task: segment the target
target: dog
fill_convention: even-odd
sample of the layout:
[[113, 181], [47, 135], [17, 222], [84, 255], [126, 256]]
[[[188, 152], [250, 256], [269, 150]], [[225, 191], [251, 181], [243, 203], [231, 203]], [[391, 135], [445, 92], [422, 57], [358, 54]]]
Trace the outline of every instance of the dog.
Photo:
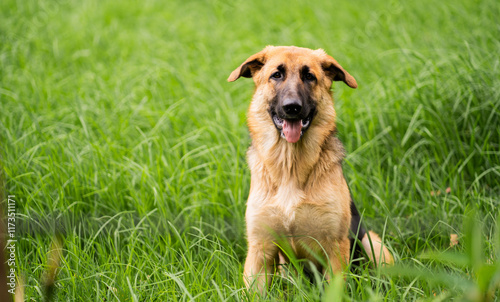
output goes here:
[[314, 50], [292, 46], [267, 46], [261, 51], [251, 56], [230, 74], [228, 81], [232, 82], [241, 77], [253, 78], [255, 89], [247, 115], [247, 121], [252, 143], [247, 152], [247, 160], [251, 173], [251, 183], [246, 212], [248, 251], [244, 267], [244, 280], [247, 288], [255, 287], [259, 292], [265, 292], [280, 263], [289, 261], [288, 253], [283, 252], [284, 245], [299, 259], [307, 259], [322, 272], [327, 280], [332, 279], [329, 272], [338, 273], [348, 267], [351, 249], [355, 247], [354, 238], [358, 239], [371, 260], [378, 264], [393, 264], [393, 257], [374, 232], [367, 233], [360, 223], [361, 217], [352, 200], [350, 192], [342, 171], [342, 163], [345, 152], [342, 144], [336, 135], [335, 113], [331, 88], [333, 81], [341, 81], [353, 88], [357, 88], [357, 81], [336, 60], [321, 49]]

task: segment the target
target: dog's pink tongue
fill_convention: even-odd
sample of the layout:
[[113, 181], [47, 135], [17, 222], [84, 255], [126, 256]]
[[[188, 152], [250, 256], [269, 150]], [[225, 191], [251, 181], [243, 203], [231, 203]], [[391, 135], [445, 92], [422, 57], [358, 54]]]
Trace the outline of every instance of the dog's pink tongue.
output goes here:
[[292, 121], [284, 120], [283, 125], [283, 132], [287, 141], [290, 143], [296, 143], [300, 138], [302, 126], [301, 120]]

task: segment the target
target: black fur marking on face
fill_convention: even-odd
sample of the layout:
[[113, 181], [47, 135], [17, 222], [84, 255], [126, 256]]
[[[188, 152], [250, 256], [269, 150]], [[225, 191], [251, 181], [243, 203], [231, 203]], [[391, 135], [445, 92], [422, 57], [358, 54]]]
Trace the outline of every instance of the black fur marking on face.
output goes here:
[[[310, 70], [309, 66], [303, 66], [298, 72], [294, 73], [289, 72], [284, 64], [280, 64], [272, 74], [271, 72], [270, 80], [274, 82], [275, 96], [270, 102], [268, 111], [273, 122], [277, 130], [280, 131], [281, 136], [284, 136], [283, 131], [284, 120], [293, 121], [301, 120], [302, 126], [301, 137], [312, 123], [313, 119], [316, 114], [316, 106], [317, 102], [312, 98], [312, 90], [317, 80], [315, 76]], [[290, 99], [295, 103], [300, 105], [300, 110], [297, 114], [291, 115], [287, 114], [284, 109], [285, 100], [290, 103]]]
[[315, 83], [317, 80], [316, 76], [311, 72], [309, 67], [307, 66], [303, 66], [303, 67], [301, 70], [301, 78], [303, 82], [308, 83]]
[[270, 80], [280, 81], [284, 80], [286, 76], [286, 72], [285, 68], [283, 64], [282, 64], [277, 67], [277, 71], [273, 72], [270, 77]]

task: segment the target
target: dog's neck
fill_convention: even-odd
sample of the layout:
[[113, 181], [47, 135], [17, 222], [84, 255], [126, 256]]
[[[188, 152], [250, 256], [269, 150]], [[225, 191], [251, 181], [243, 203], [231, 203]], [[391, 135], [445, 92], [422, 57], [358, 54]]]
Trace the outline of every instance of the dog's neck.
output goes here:
[[[252, 134], [253, 142], [248, 154], [249, 164], [253, 172], [266, 178], [266, 181], [272, 181], [274, 186], [277, 187], [288, 185], [293, 181], [298, 188], [304, 188], [311, 174], [323, 170], [328, 169], [333, 165], [338, 164], [342, 161], [344, 154], [344, 149], [335, 134], [335, 128], [334, 126], [325, 133], [318, 133], [316, 129], [310, 129], [298, 142], [293, 144], [288, 142], [277, 134], [271, 137], [255, 137]], [[261, 166], [256, 168], [255, 164]], [[253, 170], [257, 168], [259, 172]], [[269, 177], [264, 176], [268, 173]]]
[[[329, 94], [322, 100], [318, 101], [316, 110], [318, 112], [314, 118], [310, 127], [296, 143], [289, 143], [286, 139], [282, 138], [279, 131], [277, 131], [267, 111], [262, 109], [262, 102], [252, 102], [248, 112], [248, 126], [252, 140], [252, 146], [248, 153], [248, 162], [253, 174], [262, 176], [264, 181], [272, 181], [274, 186], [278, 187], [292, 184], [299, 188], [303, 188], [310, 176], [315, 170], [330, 169], [332, 164], [340, 164], [344, 155], [344, 150], [336, 135], [336, 127], [335, 123], [336, 115], [333, 105], [333, 98]], [[257, 101], [261, 97], [257, 90], [254, 97]]]

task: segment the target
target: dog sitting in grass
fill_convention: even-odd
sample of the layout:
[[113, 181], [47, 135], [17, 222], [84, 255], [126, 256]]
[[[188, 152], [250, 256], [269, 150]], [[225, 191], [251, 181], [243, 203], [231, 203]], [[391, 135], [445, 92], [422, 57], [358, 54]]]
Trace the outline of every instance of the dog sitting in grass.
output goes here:
[[[252, 141], [246, 157], [251, 171], [251, 184], [246, 213], [248, 252], [244, 268], [244, 281], [248, 288], [253, 287], [264, 293], [278, 265], [289, 260], [282, 247], [287, 247], [298, 259], [308, 259], [330, 280], [330, 272], [338, 273], [348, 266], [354, 236], [358, 238], [370, 259], [377, 264], [393, 264], [393, 257], [374, 232], [366, 233], [360, 224], [360, 216], [352, 200], [350, 192], [342, 171], [342, 162], [345, 152], [342, 144], [336, 135], [336, 114], [330, 89], [333, 81], [341, 81], [353, 88], [357, 87], [356, 80], [333, 58], [320, 49], [314, 50], [296, 47], [269, 47], [251, 56], [230, 74], [228, 81], [232, 82], [241, 77], [253, 78], [256, 88], [248, 112], [248, 125]], [[328, 263], [327, 267], [321, 264]]]

